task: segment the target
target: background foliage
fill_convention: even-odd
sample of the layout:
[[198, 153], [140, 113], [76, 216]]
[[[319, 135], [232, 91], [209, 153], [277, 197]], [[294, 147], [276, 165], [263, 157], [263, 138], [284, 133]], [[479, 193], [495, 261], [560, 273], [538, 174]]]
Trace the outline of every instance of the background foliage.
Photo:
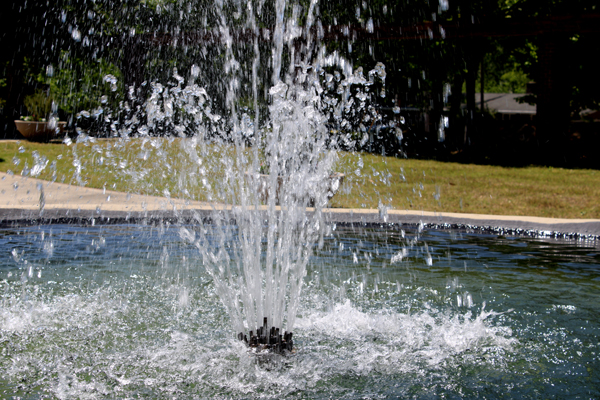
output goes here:
[[[132, 118], [124, 109], [135, 110], [150, 94], [152, 80], [167, 85], [176, 73], [188, 81], [193, 66], [201, 71], [213, 111], [226, 117], [230, 112], [226, 100], [230, 81], [223, 76], [237, 74], [236, 91], [238, 112], [259, 118], [257, 125], [264, 123], [272, 72], [271, 45], [268, 40], [254, 40], [247, 33], [256, 29], [274, 30], [275, 22], [274, 2], [257, 2], [247, 5], [237, 1], [211, 2], [207, 0], [126, 0], [118, 2], [103, 0], [91, 2], [80, 0], [23, 0], [10, 2], [1, 13], [0, 44], [4, 50], [0, 56], [0, 94], [4, 135], [13, 134], [12, 121], [24, 113], [23, 98], [39, 89], [50, 90], [57, 100], [61, 118], [74, 124], [81, 113], [103, 112], [101, 120], [110, 125], [110, 120]], [[386, 96], [377, 100], [378, 113], [394, 118], [391, 109], [400, 107], [406, 117], [405, 136], [412, 135], [413, 141], [450, 152], [462, 151], [479, 142], [486, 127], [486, 118], [477, 107], [475, 96], [481, 89], [481, 65], [484, 72], [484, 91], [524, 93], [528, 82], [537, 81], [541, 73], [538, 52], [541, 41], [548, 38], [542, 34], [518, 34], [519, 22], [533, 24], [538, 20], [550, 21], [566, 16], [596, 15], [598, 6], [591, 0], [554, 0], [543, 2], [535, 0], [464, 0], [396, 1], [330, 0], [317, 3], [319, 25], [325, 28], [342, 27], [373, 34], [354, 37], [337, 37], [324, 42], [329, 51], [336, 51], [367, 72], [380, 62], [386, 66]], [[584, 109], [597, 109], [600, 104], [600, 80], [596, 78], [597, 64], [595, 57], [600, 48], [597, 32], [568, 32], [563, 34], [569, 44], [564, 77], [568, 90], [567, 114], [576, 116]], [[306, 24], [310, 1], [302, 0], [287, 7], [286, 13], [300, 25]], [[225, 25], [232, 36], [231, 48], [214, 39]], [[412, 33], [378, 40], [378, 34], [393, 27]], [[259, 80], [252, 81], [254, 46], [259, 49], [261, 65], [257, 72]], [[437, 136], [443, 117], [450, 121], [445, 143], [440, 143]], [[416, 117], [426, 112], [429, 123], [425, 131], [409, 118], [412, 112]], [[234, 55], [238, 65], [227, 65], [227, 51]], [[103, 79], [108, 75], [118, 78], [116, 88]], [[489, 26], [501, 27], [493, 34], [485, 30]], [[250, 14], [256, 16], [256, 26], [250, 26]], [[286, 48], [283, 55], [289, 59], [292, 49]], [[439, 35], [444, 26], [448, 35]]]

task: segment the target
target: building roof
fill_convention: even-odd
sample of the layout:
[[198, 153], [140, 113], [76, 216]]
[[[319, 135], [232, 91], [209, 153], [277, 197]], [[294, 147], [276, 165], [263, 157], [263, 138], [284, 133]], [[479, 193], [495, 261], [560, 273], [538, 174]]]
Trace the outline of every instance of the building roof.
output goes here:
[[[525, 96], [525, 94], [499, 93], [484, 93], [484, 106], [491, 111], [504, 114], [536, 114], [536, 107], [530, 104], [517, 102], [518, 98]], [[478, 94], [476, 98], [477, 103], [481, 102]]]

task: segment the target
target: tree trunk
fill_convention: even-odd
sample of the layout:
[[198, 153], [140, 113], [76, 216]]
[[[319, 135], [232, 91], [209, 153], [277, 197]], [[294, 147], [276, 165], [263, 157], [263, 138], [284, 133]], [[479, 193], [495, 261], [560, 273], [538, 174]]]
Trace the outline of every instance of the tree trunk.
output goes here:
[[6, 91], [6, 101], [3, 114], [5, 118], [4, 125], [4, 138], [20, 137], [15, 127], [14, 120], [19, 119], [22, 112], [23, 99], [26, 94], [23, 82], [24, 67], [23, 57], [19, 55], [16, 55], [12, 63], [8, 63], [6, 69], [7, 84]]
[[134, 86], [137, 90], [143, 82], [145, 77], [146, 50], [144, 44], [138, 36], [127, 38], [123, 44], [123, 54], [121, 64], [121, 69], [126, 90], [130, 86]]
[[485, 57], [482, 57], [481, 60], [480, 81], [480, 108], [481, 112], [483, 112], [485, 107], [485, 101], [484, 96], [485, 98]]
[[479, 58], [472, 54], [467, 57], [466, 64], [467, 62], [467, 72], [465, 77], [466, 85], [466, 103], [467, 107], [466, 112], [466, 137], [465, 141], [468, 145], [474, 137], [476, 132], [475, 116], [476, 104], [476, 81], [479, 63]]
[[450, 110], [449, 133], [448, 138], [449, 145], [454, 146], [457, 148], [462, 148], [466, 144], [464, 119], [462, 107], [463, 98], [462, 97], [462, 91], [464, 79], [461, 74], [455, 74], [450, 96]]
[[[437, 136], [439, 130], [441, 118], [443, 114], [444, 105], [443, 96], [443, 81], [440, 79], [434, 78], [434, 82], [432, 84], [432, 91], [431, 96], [432, 104], [432, 108], [430, 112], [431, 121], [433, 126], [433, 131]], [[444, 139], [441, 139], [438, 135], [437, 140], [440, 141], [444, 141]]]
[[537, 81], [537, 97], [536, 120], [537, 130], [536, 134], [544, 144], [542, 149], [544, 161], [554, 164], [561, 164], [564, 159], [563, 151], [566, 143], [570, 120], [570, 90], [567, 63], [569, 59], [568, 48], [568, 38], [559, 35], [547, 34], [541, 37], [538, 50], [539, 73]]

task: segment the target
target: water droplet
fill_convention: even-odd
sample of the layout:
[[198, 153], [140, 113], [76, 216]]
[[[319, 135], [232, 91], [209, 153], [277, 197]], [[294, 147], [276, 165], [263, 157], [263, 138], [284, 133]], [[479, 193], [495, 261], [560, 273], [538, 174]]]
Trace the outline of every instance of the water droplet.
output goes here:
[[196, 64], [192, 65], [190, 72], [191, 76], [195, 78], [199, 76], [200, 70], [200, 69]]
[[103, 81], [106, 83], [109, 83], [111, 86], [111, 91], [113, 91], [113, 92], [117, 90], [117, 84], [118, 80], [117, 79], [114, 75], [110, 74], [108, 74], [103, 77]]
[[81, 35], [80, 31], [76, 28], [74, 28], [71, 33], [73, 39], [78, 42], [81, 40]]

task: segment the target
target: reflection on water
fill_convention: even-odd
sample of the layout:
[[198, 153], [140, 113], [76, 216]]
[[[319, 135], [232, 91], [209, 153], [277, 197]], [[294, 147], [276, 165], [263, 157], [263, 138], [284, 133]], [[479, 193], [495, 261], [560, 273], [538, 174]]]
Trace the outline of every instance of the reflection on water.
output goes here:
[[388, 230], [333, 228], [310, 262], [295, 329], [296, 354], [288, 359], [257, 360], [237, 341], [214, 287], [198, 258], [198, 250], [184, 241], [186, 231], [174, 226], [112, 226], [84, 227], [58, 225], [0, 230], [0, 310], [0, 391], [2, 397], [115, 398], [185, 398], [206, 397], [229, 398], [300, 398], [489, 397], [552, 398], [599, 397], [598, 359], [600, 330], [600, 251], [594, 242], [573, 242], [444, 231]]

